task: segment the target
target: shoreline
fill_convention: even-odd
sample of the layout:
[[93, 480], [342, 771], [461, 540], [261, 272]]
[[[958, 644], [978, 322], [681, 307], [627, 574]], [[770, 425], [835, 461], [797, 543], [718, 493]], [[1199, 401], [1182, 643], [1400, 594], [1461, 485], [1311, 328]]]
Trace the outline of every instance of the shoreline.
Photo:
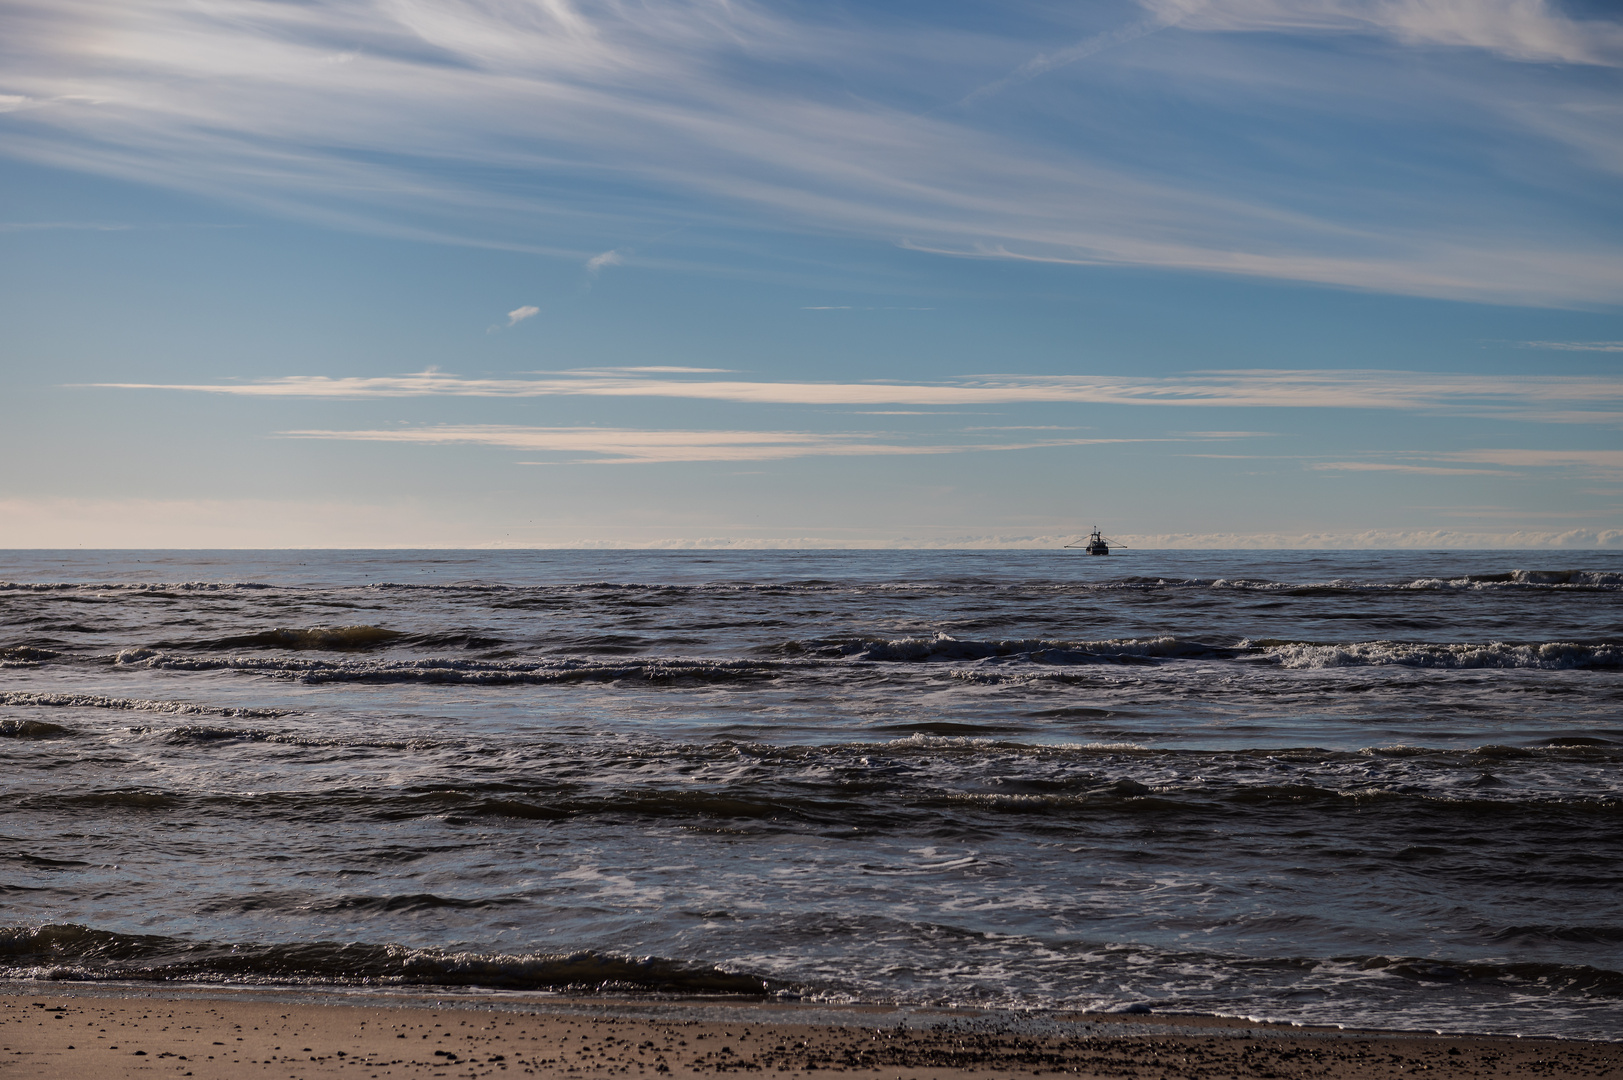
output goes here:
[[0, 1076], [66, 1080], [108, 1077], [284, 1078], [329, 1077], [403, 1078], [500, 1076], [698, 1078], [733, 1072], [812, 1080], [824, 1074], [906, 1080], [1062, 1075], [1088, 1077], [1360, 1080], [1423, 1072], [1435, 1080], [1536, 1074], [1623, 1077], [1623, 1042], [1295, 1026], [1209, 1016], [1161, 1014], [1017, 1014], [975, 1009], [925, 1009], [704, 999], [538, 998], [530, 995], [393, 993], [372, 998], [273, 988], [86, 986], [0, 984]]

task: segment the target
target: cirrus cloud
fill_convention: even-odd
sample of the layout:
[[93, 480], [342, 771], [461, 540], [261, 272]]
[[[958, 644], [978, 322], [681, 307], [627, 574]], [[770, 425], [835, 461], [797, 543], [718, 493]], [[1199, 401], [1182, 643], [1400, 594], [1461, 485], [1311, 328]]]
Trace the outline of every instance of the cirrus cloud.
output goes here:
[[[756, 462], [815, 456], [911, 456], [1157, 441], [1141, 439], [1051, 438], [1013, 442], [981, 441], [910, 443], [868, 433], [824, 433], [785, 431], [686, 430], [583, 427], [543, 427], [479, 424], [364, 430], [293, 430], [280, 433], [286, 438], [430, 445], [478, 445], [525, 451], [542, 451], [565, 455], [561, 463], [622, 464], [649, 464], [679, 462]], [[551, 464], [560, 462], [525, 462], [529, 464]]]
[[[0, 152], [43, 164], [178, 188], [348, 229], [569, 256], [596, 273], [620, 257], [602, 236], [667, 234], [674, 226], [854, 237], [934, 252], [1079, 265], [1155, 267], [1462, 299], [1553, 305], [1611, 303], [1623, 296], [1623, 257], [1607, 230], [1571, 217], [1573, 187], [1600, 183], [1623, 167], [1612, 86], [1574, 82], [1558, 72], [1525, 72], [1512, 84], [1472, 65], [1416, 74], [1403, 61], [1374, 55], [1292, 66], [1271, 62], [1298, 37], [1373, 32], [1401, 45], [1459, 44], [1498, 59], [1614, 64], [1623, 30], [1616, 21], [1566, 19], [1538, 0], [1144, 0], [1153, 17], [1127, 1], [1032, 18], [988, 20], [982, 30], [856, 13], [848, 19], [752, 0], [679, 0], [631, 6], [608, 0], [324, 0], [282, 5], [254, 0], [12, 0], [0, 12]], [[1248, 158], [1267, 128], [1230, 140], [1181, 137], [1167, 124], [1154, 154], [1142, 138], [1145, 72], [1178, 109], [1203, 110], [1215, 127], [1276, 122], [1287, 107], [1295, 130], [1353, 126], [1303, 153]], [[1457, 133], [1461, 155], [1417, 183], [1403, 168], [1363, 176], [1374, 160], [1358, 152], [1374, 115], [1397, 136], [1438, 145], [1437, 131]], [[1238, 63], [1200, 41], [1241, 30], [1280, 32]], [[973, 89], [1018, 84], [1055, 90], [1070, 79], [1053, 103]], [[1308, 177], [1291, 170], [1318, 152], [1340, 164]], [[1054, 51], [1054, 36], [1075, 30], [1082, 44]]]
[[895, 381], [815, 382], [680, 378], [671, 375], [712, 369], [646, 367], [555, 372], [540, 378], [469, 378], [434, 370], [402, 375], [354, 377], [286, 376], [239, 383], [166, 384], [100, 383], [100, 388], [197, 392], [256, 397], [365, 399], [443, 396], [501, 398], [568, 397], [646, 397], [813, 406], [906, 405], [956, 407], [1042, 402], [1147, 406], [1313, 408], [1452, 411], [1473, 415], [1546, 422], [1597, 423], [1623, 421], [1623, 380], [1604, 376], [1518, 376], [1366, 370], [1235, 370], [1159, 377], [989, 374], [928, 383]]
[[1519, 61], [1617, 66], [1623, 63], [1623, 28], [1613, 21], [1573, 19], [1546, 0], [1273, 0], [1139, 0], [1165, 24], [1198, 31], [1361, 33], [1385, 36], [1410, 45], [1480, 49]]

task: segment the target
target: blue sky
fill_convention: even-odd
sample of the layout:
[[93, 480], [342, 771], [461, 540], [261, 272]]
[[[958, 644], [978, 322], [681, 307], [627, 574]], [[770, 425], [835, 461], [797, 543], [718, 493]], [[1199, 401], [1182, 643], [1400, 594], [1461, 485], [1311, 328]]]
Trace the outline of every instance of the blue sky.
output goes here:
[[0, 480], [0, 546], [1051, 545], [1097, 524], [1141, 546], [1623, 546], [1623, 23], [1609, 5], [1510, 0], [1109, 0], [1090, 3], [758, 3], [745, 0], [12, 0], [0, 13], [0, 448], [14, 464]]

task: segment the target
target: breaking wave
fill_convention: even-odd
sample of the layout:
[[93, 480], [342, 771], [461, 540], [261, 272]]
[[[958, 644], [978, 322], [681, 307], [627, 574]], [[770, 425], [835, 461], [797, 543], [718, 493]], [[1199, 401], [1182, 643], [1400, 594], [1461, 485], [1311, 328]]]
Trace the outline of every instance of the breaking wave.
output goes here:
[[0, 668], [11, 667], [30, 667], [58, 657], [59, 653], [53, 650], [24, 646], [0, 648]]
[[636, 957], [587, 951], [564, 954], [489, 954], [358, 943], [221, 944], [192, 942], [163, 936], [122, 934], [71, 924], [0, 928], [0, 977], [32, 980], [371, 985], [472, 987], [509, 990], [567, 990], [575, 992], [641, 991], [762, 996], [779, 987], [765, 979], [712, 966], [656, 957]]
[[1294, 582], [1244, 578], [1178, 579], [1139, 577], [1123, 579], [1116, 587], [1148, 588], [1181, 588], [1270, 592], [1298, 595], [1406, 591], [1486, 591], [1498, 589], [1589, 591], [1612, 591], [1623, 589], [1623, 573], [1604, 571], [1572, 570], [1512, 570], [1500, 573], [1466, 575], [1458, 577], [1415, 578], [1408, 581], [1388, 582], [1341, 579], [1317, 582]]
[[121, 698], [89, 694], [10, 691], [0, 693], [0, 706], [64, 707], [151, 712], [181, 715], [214, 716], [226, 718], [271, 719], [290, 715], [288, 711], [272, 709], [204, 706], [186, 702]]
[[1388, 641], [1329, 643], [1244, 639], [1232, 647], [1172, 636], [1076, 641], [1046, 640], [976, 640], [943, 636], [889, 639], [857, 637], [788, 642], [771, 650], [778, 654], [902, 663], [961, 663], [983, 661], [1019, 661], [1042, 665], [1123, 664], [1192, 660], [1243, 660], [1267, 662], [1294, 669], [1395, 665], [1409, 667], [1444, 668], [1602, 669], [1623, 667], [1623, 644], [1558, 642], [1518, 644], [1500, 643], [1412, 643]]
[[186, 657], [144, 648], [123, 650], [113, 660], [117, 666], [180, 671], [237, 671], [314, 683], [360, 682], [385, 683], [537, 684], [632, 680], [654, 683], [707, 682], [725, 683], [769, 679], [779, 675], [775, 666], [757, 661], [669, 659], [612, 663], [567, 658], [543, 661], [494, 661], [451, 659], [384, 661], [339, 661], [250, 657]]
[[[1485, 669], [1598, 670], [1623, 668], [1623, 645], [1611, 643], [1551, 642], [1423, 643], [1395, 641], [1324, 642], [1244, 639], [1230, 646], [1172, 636], [1074, 641], [1038, 639], [960, 639], [942, 634], [926, 638], [847, 637], [788, 642], [759, 649], [781, 660], [674, 658], [609, 660], [601, 656], [519, 660], [434, 657], [392, 660], [338, 660], [254, 655], [200, 656], [149, 648], [124, 649], [111, 658], [116, 667], [179, 671], [235, 671], [309, 683], [546, 684], [629, 681], [647, 683], [739, 683], [776, 679], [798, 665], [838, 662], [975, 665], [952, 673], [962, 679], [997, 682], [1005, 678], [1006, 666], [1156, 665], [1189, 661], [1239, 661], [1299, 670], [1386, 666], [1448, 670]], [[269, 715], [160, 702], [134, 702], [81, 695], [0, 695], [0, 704], [60, 704], [228, 715]]]
[[1537, 669], [1558, 670], [1623, 668], [1623, 646], [1612, 644], [1584, 644], [1564, 642], [1521, 644], [1492, 643], [1482, 644], [1420, 644], [1378, 641], [1343, 644], [1271, 643], [1261, 648], [1260, 654], [1286, 668], [1305, 669], [1391, 665], [1420, 668], [1453, 669]]
[[773, 649], [781, 654], [891, 662], [959, 662], [994, 659], [1022, 660], [1042, 664], [1126, 663], [1167, 659], [1226, 658], [1238, 655], [1239, 650], [1171, 637], [1112, 639], [1095, 641], [1019, 640], [972, 640], [940, 634], [927, 638], [832, 638], [807, 642], [791, 641]]
[[228, 593], [240, 591], [253, 592], [275, 590], [282, 587], [270, 584], [249, 582], [234, 583], [203, 581], [166, 583], [112, 582], [7, 582], [0, 582], [0, 592], [51, 593], [82, 591], [92, 592], [169, 593]]
[[[823, 996], [829, 988], [784, 981], [694, 961], [590, 951], [563, 953], [488, 953], [353, 942], [218, 943], [103, 931], [74, 923], [0, 928], [0, 978], [44, 982], [109, 982], [356, 987], [427, 987], [583, 993], [637, 992], [746, 998]], [[1236, 980], [1250, 986], [1260, 979], [1282, 991], [1298, 986], [1313, 996], [1342, 996], [1351, 985], [1376, 977], [1425, 995], [1446, 986], [1481, 987], [1497, 1002], [1507, 995], [1553, 1004], [1554, 998], [1601, 1003], [1623, 997], [1623, 972], [1585, 964], [1427, 958], [1397, 955], [1280, 956], [1240, 959], [1215, 953], [1090, 946], [1080, 942], [1059, 951], [1076, 975], [1075, 993], [1114, 990], [1118, 981], [1100, 966], [1135, 968], [1164, 976], [1154, 1004], [1161, 1009], [1204, 1011], [1222, 1000]], [[860, 1000], [906, 1000], [914, 995], [889, 984], [858, 990]], [[437, 896], [396, 898], [438, 907], [452, 901]]]
[[175, 744], [198, 744], [244, 742], [256, 742], [308, 747], [345, 747], [361, 749], [417, 750], [431, 749], [442, 744], [441, 740], [428, 737], [392, 740], [347, 736], [308, 734], [251, 728], [236, 728], [202, 725], [184, 725], [172, 728], [140, 727], [128, 729], [132, 734], [156, 737]]

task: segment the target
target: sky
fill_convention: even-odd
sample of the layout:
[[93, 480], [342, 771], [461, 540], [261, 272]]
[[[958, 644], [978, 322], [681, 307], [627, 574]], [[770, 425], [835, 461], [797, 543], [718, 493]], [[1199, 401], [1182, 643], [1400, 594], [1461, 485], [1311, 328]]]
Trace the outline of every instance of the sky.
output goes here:
[[0, 455], [0, 547], [1056, 547], [1091, 528], [1137, 547], [1623, 548], [1623, 13], [1600, 0], [894, 0], [8, 0], [0, 9]]

